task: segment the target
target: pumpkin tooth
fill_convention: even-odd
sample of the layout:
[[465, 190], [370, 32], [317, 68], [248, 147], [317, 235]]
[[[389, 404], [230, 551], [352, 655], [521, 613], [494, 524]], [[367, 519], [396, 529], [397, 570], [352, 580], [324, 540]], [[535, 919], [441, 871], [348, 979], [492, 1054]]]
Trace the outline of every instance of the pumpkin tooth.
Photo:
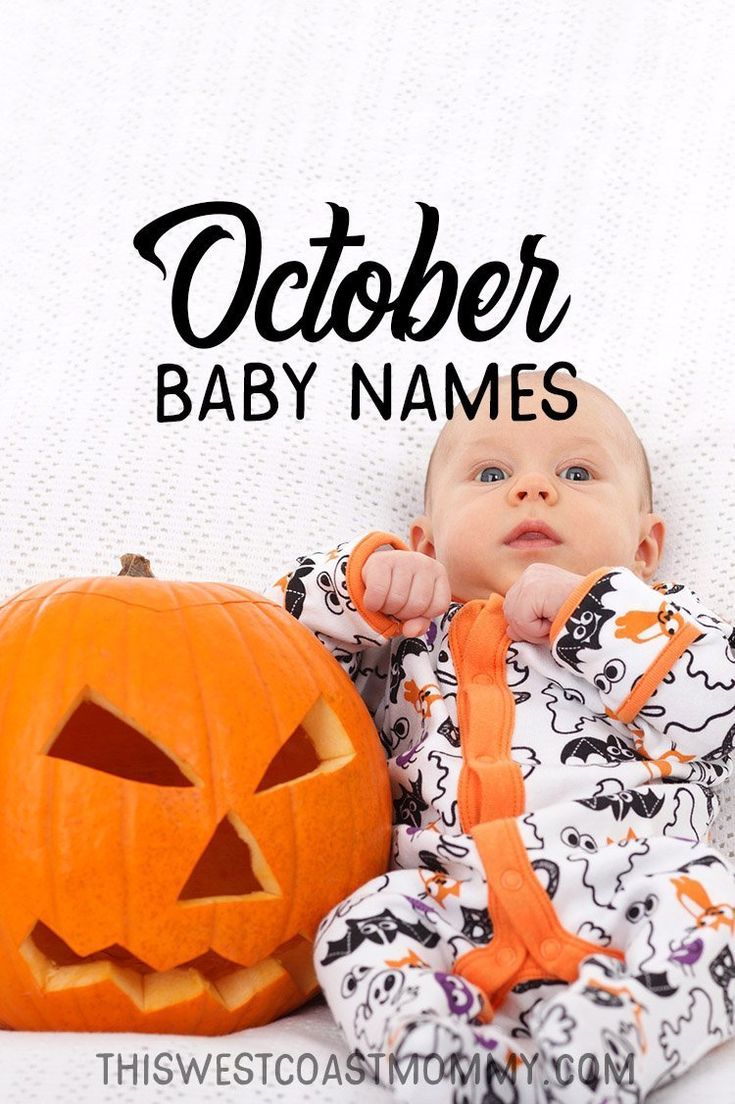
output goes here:
[[313, 963], [313, 942], [301, 934], [297, 934], [292, 939], [278, 947], [272, 954], [284, 967], [289, 973], [300, 990], [305, 994], [313, 991], [318, 985]]
[[230, 1011], [242, 1006], [260, 991], [280, 979], [289, 978], [288, 971], [271, 956], [254, 966], [238, 970], [211, 983], [211, 988], [220, 1000]]
[[51, 967], [47, 974], [46, 983], [44, 987], [47, 992], [58, 991], [76, 987], [93, 985], [105, 981], [111, 981], [120, 989], [140, 1008], [144, 1009], [144, 977], [133, 970], [120, 968], [108, 960], [75, 966]]
[[193, 968], [187, 969], [176, 968], [165, 972], [146, 975], [143, 980], [141, 1008], [148, 1013], [195, 998], [206, 989], [211, 989], [211, 985], [199, 971]]

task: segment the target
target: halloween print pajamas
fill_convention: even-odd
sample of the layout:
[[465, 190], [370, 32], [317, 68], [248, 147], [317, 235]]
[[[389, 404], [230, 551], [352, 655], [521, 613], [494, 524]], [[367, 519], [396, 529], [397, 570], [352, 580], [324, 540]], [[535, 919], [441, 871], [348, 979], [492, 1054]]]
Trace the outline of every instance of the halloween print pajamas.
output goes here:
[[[735, 631], [704, 608], [693, 592], [680, 585], [646, 584], [625, 567], [604, 568], [586, 577], [555, 618], [548, 647], [508, 640], [500, 596], [454, 604], [419, 638], [403, 638], [396, 620], [364, 609], [361, 569], [378, 547], [408, 547], [389, 533], [373, 532], [324, 552], [305, 556], [267, 593], [316, 634], [350, 676], [374, 718], [388, 761], [394, 812], [390, 867], [333, 908], [318, 926], [313, 956], [317, 975], [336, 1022], [370, 1069], [414, 1070], [403, 1085], [393, 1073], [389, 1079], [399, 1100], [523, 1103], [527, 1101], [633, 1104], [681, 1073], [733, 1032], [735, 991], [735, 867], [709, 841], [720, 788], [730, 774], [735, 733]], [[430, 1055], [443, 1059], [447, 1079], [434, 1085], [440, 1067]]]

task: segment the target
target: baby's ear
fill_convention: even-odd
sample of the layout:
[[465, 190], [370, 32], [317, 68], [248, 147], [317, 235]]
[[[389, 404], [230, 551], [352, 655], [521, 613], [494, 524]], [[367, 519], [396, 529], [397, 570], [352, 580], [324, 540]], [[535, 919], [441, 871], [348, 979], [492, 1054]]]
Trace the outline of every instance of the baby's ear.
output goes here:
[[435, 552], [432, 540], [433, 532], [429, 515], [421, 515], [411, 522], [409, 531], [410, 537], [410, 545], [413, 550], [435, 558]]
[[648, 514], [642, 530], [641, 540], [636, 555], [636, 564], [638, 568], [638, 573], [644, 581], [648, 581], [654, 576], [659, 564], [663, 551], [665, 535], [665, 525], [663, 521], [658, 515]]

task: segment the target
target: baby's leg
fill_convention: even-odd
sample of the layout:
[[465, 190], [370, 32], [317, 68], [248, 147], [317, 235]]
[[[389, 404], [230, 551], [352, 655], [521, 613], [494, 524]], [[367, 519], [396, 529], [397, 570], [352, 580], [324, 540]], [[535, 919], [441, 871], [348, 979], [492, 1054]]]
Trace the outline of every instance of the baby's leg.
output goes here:
[[625, 952], [624, 962], [599, 953], [582, 961], [578, 978], [562, 992], [534, 1009], [529, 1021], [545, 1065], [563, 1084], [554, 1084], [554, 1100], [570, 1104], [604, 1101], [633, 1103], [685, 1071], [701, 1056], [733, 1034], [733, 998], [735, 994], [735, 872], [729, 862], [710, 846], [669, 837], [648, 838], [649, 853], [637, 856], [612, 903], [617, 913], [610, 928], [614, 946]]
[[[463, 1090], [460, 1075], [475, 1054], [482, 1057], [513, 1044], [508, 1035], [489, 1026], [481, 1034], [474, 1025], [489, 1011], [481, 989], [450, 971], [459, 956], [479, 944], [482, 914], [486, 917], [487, 888], [480, 878], [448, 882], [436, 897], [426, 892], [428, 870], [395, 869], [372, 880], [331, 911], [320, 924], [315, 941], [314, 960], [317, 976], [327, 1001], [351, 1048], [362, 1056], [366, 1066], [393, 1089], [398, 1099], [447, 1102], [453, 1098], [447, 1086], [454, 1060], [457, 1100], [486, 1099], [485, 1076]], [[433, 1085], [443, 1071], [446, 1078]]]

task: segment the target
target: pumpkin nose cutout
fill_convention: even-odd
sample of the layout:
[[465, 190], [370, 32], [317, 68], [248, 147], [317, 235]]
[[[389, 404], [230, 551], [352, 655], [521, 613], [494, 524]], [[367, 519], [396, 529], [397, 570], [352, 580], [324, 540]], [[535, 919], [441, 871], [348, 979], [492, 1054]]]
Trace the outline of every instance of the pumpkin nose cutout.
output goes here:
[[197, 862], [179, 896], [179, 900], [208, 899], [223, 897], [243, 896], [255, 893], [281, 896], [280, 887], [269, 868], [254, 838], [234, 815], [230, 814], [221, 821], [207, 846]]
[[73, 762], [129, 780], [163, 786], [185, 787], [193, 785], [172, 758], [150, 739], [106, 708], [89, 699], [84, 699], [70, 716], [47, 752], [48, 756]]

